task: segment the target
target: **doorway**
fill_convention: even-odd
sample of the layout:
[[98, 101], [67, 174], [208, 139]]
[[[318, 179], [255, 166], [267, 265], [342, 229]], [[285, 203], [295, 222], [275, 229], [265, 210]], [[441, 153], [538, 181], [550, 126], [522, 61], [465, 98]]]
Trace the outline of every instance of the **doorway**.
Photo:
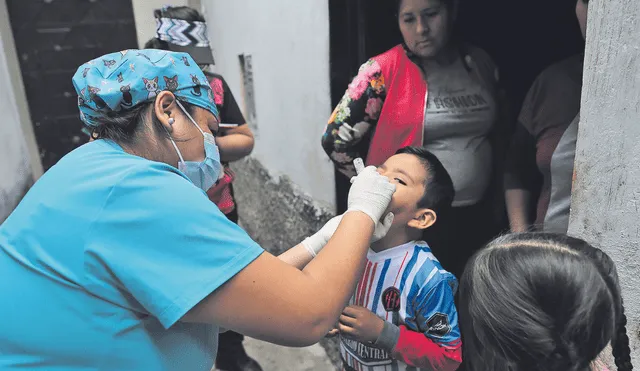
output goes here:
[[77, 97], [72, 82], [72, 77], [78, 66], [92, 59], [111, 52], [137, 47], [136, 31], [131, 0], [7, 0], [7, 5], [19, 60], [31, 117], [40, 156], [45, 171], [52, 166], [63, 156], [86, 141], [87, 137], [81, 133], [82, 127], [77, 106]]
[[[500, 69], [501, 81], [507, 93], [514, 124], [524, 97], [537, 75], [546, 67], [557, 61], [584, 50], [584, 43], [575, 14], [576, 0], [526, 0], [522, 1], [504, 0], [460, 0], [458, 16], [455, 33], [460, 40], [482, 48], [490, 54]], [[360, 65], [370, 58], [387, 50], [402, 41], [395, 14], [394, 1], [384, 0], [329, 0], [331, 88], [333, 108], [337, 105], [351, 79], [355, 76]], [[336, 183], [337, 213], [345, 212], [349, 183], [347, 178], [336, 171]]]

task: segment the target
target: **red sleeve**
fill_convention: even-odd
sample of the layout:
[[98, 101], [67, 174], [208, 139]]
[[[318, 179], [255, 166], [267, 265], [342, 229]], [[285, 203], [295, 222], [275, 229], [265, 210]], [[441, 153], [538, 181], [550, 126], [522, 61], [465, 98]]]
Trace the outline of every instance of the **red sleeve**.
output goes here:
[[400, 335], [397, 343], [395, 347], [392, 351], [393, 358], [415, 367], [438, 371], [453, 371], [457, 370], [462, 361], [461, 340], [451, 346], [444, 347], [435, 343], [422, 333], [412, 331], [404, 326], [400, 326]]

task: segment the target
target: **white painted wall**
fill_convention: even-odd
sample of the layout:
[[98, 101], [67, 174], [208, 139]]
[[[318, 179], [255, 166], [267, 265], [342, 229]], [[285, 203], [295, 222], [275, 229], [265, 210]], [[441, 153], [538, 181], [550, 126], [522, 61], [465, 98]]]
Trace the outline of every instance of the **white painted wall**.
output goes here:
[[8, 63], [7, 52], [3, 41], [4, 37], [0, 37], [0, 112], [2, 112], [2, 124], [0, 124], [0, 223], [5, 220], [20, 200], [27, 188], [33, 180], [29, 154], [21, 126], [21, 120]]
[[208, 23], [209, 33], [216, 61], [216, 71], [224, 76], [241, 106], [243, 97], [241, 73], [238, 55], [248, 54], [252, 55], [257, 121], [257, 139], [253, 156], [261, 162], [273, 176], [287, 175], [310, 196], [330, 207], [335, 206], [335, 190], [333, 169], [320, 144], [321, 136], [331, 111], [329, 72], [329, 13], [327, 1], [319, 0], [301, 2], [297, 0], [202, 0]]

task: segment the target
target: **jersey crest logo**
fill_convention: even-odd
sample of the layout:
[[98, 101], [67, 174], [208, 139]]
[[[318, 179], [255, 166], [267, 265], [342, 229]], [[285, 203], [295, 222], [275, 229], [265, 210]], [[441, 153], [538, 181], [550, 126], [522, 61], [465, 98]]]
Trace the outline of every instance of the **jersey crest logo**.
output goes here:
[[383, 293], [381, 298], [384, 309], [388, 312], [399, 312], [401, 304], [401, 296], [400, 292], [398, 288], [392, 286], [386, 289]]
[[447, 335], [451, 330], [451, 326], [448, 319], [448, 315], [441, 313], [436, 313], [432, 316], [431, 316], [427, 322], [427, 326], [428, 328], [427, 333], [434, 336], [439, 337], [443, 337]]

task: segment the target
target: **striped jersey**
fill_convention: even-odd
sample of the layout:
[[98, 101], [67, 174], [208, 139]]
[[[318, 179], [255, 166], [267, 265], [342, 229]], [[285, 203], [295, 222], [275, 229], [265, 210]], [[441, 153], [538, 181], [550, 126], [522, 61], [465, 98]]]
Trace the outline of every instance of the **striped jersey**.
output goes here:
[[[377, 253], [369, 250], [365, 271], [349, 304], [365, 307], [383, 319], [409, 332], [402, 333], [395, 349], [391, 352], [369, 344], [365, 344], [340, 336], [340, 350], [345, 370], [368, 371], [413, 371], [422, 369], [397, 360], [412, 358], [402, 356], [404, 346], [415, 357], [416, 351], [420, 356], [429, 357], [435, 347], [437, 353], [453, 350], [458, 352], [461, 345], [457, 311], [454, 304], [454, 294], [457, 289], [457, 279], [450, 273], [444, 270], [425, 242], [412, 242]], [[402, 342], [403, 334], [410, 334], [410, 341], [406, 341], [407, 335]], [[435, 364], [427, 360], [423, 360], [425, 364]], [[416, 336], [418, 332], [425, 336]]]

